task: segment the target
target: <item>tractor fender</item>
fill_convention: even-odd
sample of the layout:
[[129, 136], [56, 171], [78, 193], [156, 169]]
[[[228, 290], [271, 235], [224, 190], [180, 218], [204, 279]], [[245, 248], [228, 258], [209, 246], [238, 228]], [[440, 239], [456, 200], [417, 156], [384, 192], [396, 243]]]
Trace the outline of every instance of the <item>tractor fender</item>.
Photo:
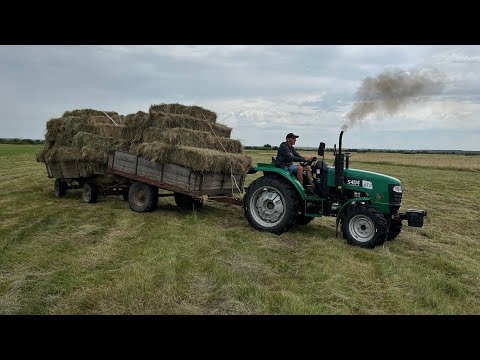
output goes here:
[[281, 168], [272, 168], [264, 169], [257, 167], [256, 170], [259, 171], [263, 171], [265, 177], [277, 177], [287, 181], [289, 183], [291, 183], [300, 195], [303, 201], [304, 199], [305, 201], [305, 192], [302, 185], [300, 183], [297, 179], [292, 177], [289, 172]]
[[337, 215], [336, 220], [336, 237], [338, 237], [338, 228], [339, 222], [344, 213], [349, 206], [352, 202], [362, 201], [364, 202], [371, 203], [371, 198], [367, 197], [359, 197], [361, 198], [356, 198], [350, 199], [343, 204], [340, 209]]

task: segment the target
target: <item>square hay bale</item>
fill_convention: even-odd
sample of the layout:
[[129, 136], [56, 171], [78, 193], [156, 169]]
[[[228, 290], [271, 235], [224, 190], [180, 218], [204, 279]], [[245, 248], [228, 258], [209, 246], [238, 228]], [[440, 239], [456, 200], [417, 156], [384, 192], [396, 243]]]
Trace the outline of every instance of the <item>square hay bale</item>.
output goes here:
[[128, 134], [126, 134], [126, 127], [127, 126], [123, 125], [103, 124], [93, 125], [92, 133], [98, 135], [105, 137], [118, 139], [119, 140], [129, 140], [128, 138]]
[[233, 129], [222, 124], [214, 123], [182, 114], [171, 114], [159, 112], [151, 112], [148, 121], [148, 127], [171, 128], [184, 128], [193, 130], [204, 131], [217, 134], [216, 136], [229, 138]]
[[[76, 117], [87, 118], [93, 116], [105, 116], [104, 112], [99, 110], [89, 109], [74, 109], [76, 110], [69, 111], [65, 111], [63, 115], [63, 117], [68, 117], [72, 116]], [[119, 114], [117, 112], [109, 111], [105, 111], [109, 116], [114, 117], [112, 116], [116, 116]]]
[[178, 145], [217, 150], [222, 152], [235, 153], [242, 153], [243, 149], [240, 141], [222, 137], [217, 137], [210, 132], [193, 130], [182, 128], [163, 128], [153, 127], [145, 129], [143, 140], [146, 142], [153, 142], [157, 141], [173, 145]]
[[104, 152], [108, 154], [112, 153], [117, 150], [128, 151], [130, 144], [129, 142], [121, 139], [110, 137], [106, 137], [89, 133], [84, 132], [80, 132], [74, 136], [72, 140], [72, 147], [79, 150], [85, 147], [95, 149], [99, 152]]
[[60, 159], [65, 155], [65, 161], [86, 161], [90, 163], [99, 164], [108, 164], [108, 154], [106, 151], [102, 151], [97, 148], [90, 146], [84, 146], [79, 149], [73, 148], [68, 148], [68, 151], [63, 152], [65, 153], [60, 152]]
[[121, 115], [109, 116], [113, 119], [114, 123], [109, 117], [105, 116], [92, 116], [88, 118], [90, 122], [94, 125], [98, 125], [102, 124], [109, 125], [115, 125], [115, 123], [118, 125], [124, 124], [125, 118], [125, 116]]
[[64, 118], [55, 118], [48, 120], [46, 124], [46, 129], [45, 140], [48, 141], [54, 142], [59, 135], [64, 132], [64, 122], [65, 122]]
[[129, 151], [152, 161], [181, 165], [196, 171], [214, 173], [230, 173], [232, 169], [234, 174], [242, 174], [247, 172], [252, 164], [252, 160], [250, 156], [220, 152], [220, 151], [183, 146], [174, 146], [159, 142], [143, 143], [131, 147]]
[[126, 126], [133, 127], [147, 127], [147, 123], [149, 116], [149, 114], [142, 111], [139, 111], [136, 113], [129, 114], [125, 116], [124, 123]]
[[215, 123], [217, 118], [217, 114], [212, 111], [196, 105], [190, 106], [184, 105], [177, 103], [173, 103], [169, 104], [165, 104], [151, 105], [148, 113], [156, 112], [160, 112], [172, 114], [183, 114], [188, 115], [192, 117], [202, 119], [210, 122]]

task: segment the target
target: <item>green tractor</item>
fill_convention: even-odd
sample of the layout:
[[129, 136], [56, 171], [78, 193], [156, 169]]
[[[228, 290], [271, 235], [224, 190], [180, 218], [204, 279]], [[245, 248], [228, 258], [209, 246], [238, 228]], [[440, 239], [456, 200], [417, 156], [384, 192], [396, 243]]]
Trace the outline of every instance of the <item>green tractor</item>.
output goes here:
[[372, 248], [398, 236], [402, 228], [402, 221], [406, 220], [409, 226], [422, 227], [427, 211], [419, 209], [409, 209], [404, 213], [399, 212], [402, 202], [402, 188], [400, 179], [382, 174], [349, 168], [349, 153], [343, 154], [341, 149], [343, 130], [340, 134], [338, 153], [334, 144], [334, 166], [330, 167], [324, 161], [325, 142], [320, 143], [318, 154], [323, 160], [315, 159], [301, 165], [311, 165], [315, 185], [306, 190], [289, 170], [275, 164], [275, 157], [272, 158], [272, 163], [258, 163], [249, 173], [263, 172], [263, 176], [253, 181], [247, 189], [243, 203], [246, 218], [253, 228], [278, 234], [285, 232], [295, 225], [306, 225], [317, 216], [336, 216], [337, 233], [340, 223], [343, 236], [348, 243], [367, 248]]

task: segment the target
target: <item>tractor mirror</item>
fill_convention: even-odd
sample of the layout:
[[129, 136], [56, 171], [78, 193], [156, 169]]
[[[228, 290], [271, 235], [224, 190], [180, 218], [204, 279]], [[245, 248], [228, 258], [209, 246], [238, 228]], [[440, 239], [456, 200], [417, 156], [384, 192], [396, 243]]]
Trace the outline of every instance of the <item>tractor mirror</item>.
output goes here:
[[317, 152], [319, 156], [324, 156], [325, 143], [321, 142], [318, 149], [318, 152]]

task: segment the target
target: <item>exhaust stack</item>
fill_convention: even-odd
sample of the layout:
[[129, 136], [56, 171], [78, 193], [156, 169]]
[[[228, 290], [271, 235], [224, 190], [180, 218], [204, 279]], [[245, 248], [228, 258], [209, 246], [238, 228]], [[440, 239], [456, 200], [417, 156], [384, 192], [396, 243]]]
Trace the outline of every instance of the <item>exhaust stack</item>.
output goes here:
[[340, 132], [339, 141], [339, 150], [337, 154], [335, 156], [335, 162], [334, 160], [335, 168], [335, 186], [339, 189], [341, 189], [344, 181], [344, 154], [341, 153], [343, 131]]

